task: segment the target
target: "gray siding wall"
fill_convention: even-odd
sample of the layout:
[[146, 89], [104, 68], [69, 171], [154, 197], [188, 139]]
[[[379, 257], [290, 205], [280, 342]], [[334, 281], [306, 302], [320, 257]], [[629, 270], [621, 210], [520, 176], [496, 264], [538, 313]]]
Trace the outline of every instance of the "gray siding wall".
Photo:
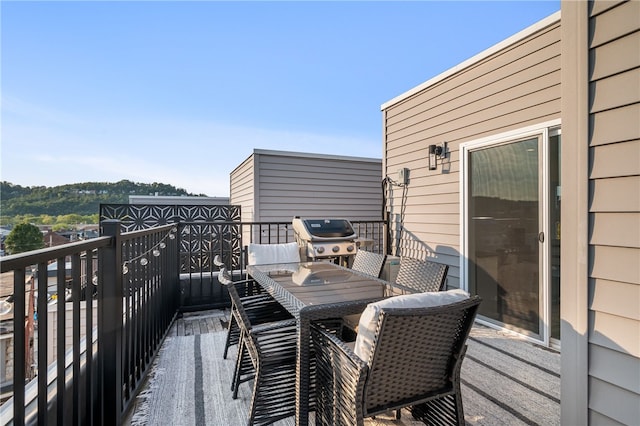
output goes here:
[[627, 2], [591, 2], [589, 10], [589, 195], [589, 264], [588, 347], [589, 421], [593, 424], [607, 423], [636, 424], [640, 421], [640, 1]]
[[306, 155], [295, 153], [281, 153], [273, 152], [256, 154], [257, 188], [255, 192], [256, 203], [259, 207], [259, 221], [290, 221], [294, 216], [309, 217], [342, 217], [354, 220], [381, 220], [382, 196], [381, 187], [382, 171], [381, 160], [359, 159], [355, 158]]
[[254, 164], [254, 155], [251, 155], [234, 170], [230, 173], [230, 205], [241, 205], [241, 220], [244, 222], [254, 221], [255, 210], [256, 208], [254, 201], [255, 173]]
[[[488, 55], [479, 54], [479, 59], [441, 78], [435, 77], [433, 83], [391, 101], [383, 106], [383, 151], [386, 175], [397, 181], [398, 170], [405, 167], [411, 169], [403, 222], [404, 230], [398, 249], [399, 254], [415, 257], [434, 257], [436, 261], [450, 265], [448, 286], [459, 287], [460, 225], [460, 189], [459, 149], [460, 143], [560, 118], [560, 25], [559, 16], [548, 20], [548, 25], [511, 43]], [[428, 145], [448, 142], [448, 158], [435, 170], [428, 170]], [[401, 191], [397, 190], [391, 202], [393, 218], [401, 213]]]

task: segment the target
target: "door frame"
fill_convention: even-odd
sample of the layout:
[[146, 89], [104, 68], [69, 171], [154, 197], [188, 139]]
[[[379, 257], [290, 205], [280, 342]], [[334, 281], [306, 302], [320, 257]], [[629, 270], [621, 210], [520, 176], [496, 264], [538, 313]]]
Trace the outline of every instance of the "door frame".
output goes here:
[[[538, 159], [539, 163], [539, 182], [538, 186], [540, 205], [540, 227], [545, 237], [539, 248], [540, 276], [540, 298], [539, 302], [540, 312], [540, 335], [535, 335], [518, 330], [514, 331], [528, 340], [550, 346], [551, 296], [550, 236], [551, 228], [548, 204], [550, 198], [548, 181], [549, 177], [549, 157], [548, 148], [550, 131], [560, 128], [561, 122], [560, 118], [541, 123], [493, 135], [466, 142], [460, 143], [460, 199], [460, 280], [461, 286], [464, 290], [469, 291], [469, 261], [469, 238], [468, 231], [469, 215], [467, 199], [469, 194], [468, 179], [469, 181], [468, 160], [469, 151], [524, 139], [530, 137], [540, 137], [541, 141]], [[500, 325], [482, 318], [477, 318], [478, 323], [497, 329], [509, 329], [508, 324]]]

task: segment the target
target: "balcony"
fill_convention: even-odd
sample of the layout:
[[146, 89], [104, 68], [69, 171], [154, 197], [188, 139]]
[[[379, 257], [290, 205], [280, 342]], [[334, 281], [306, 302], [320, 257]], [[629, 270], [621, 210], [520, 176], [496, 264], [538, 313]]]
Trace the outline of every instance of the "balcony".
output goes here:
[[[130, 230], [136, 225], [122, 220], [103, 220], [100, 238], [2, 258], [1, 269], [3, 280], [9, 279], [12, 298], [11, 314], [3, 316], [3, 385], [8, 395], [0, 409], [0, 423], [5, 424], [136, 424], [140, 420], [167, 411], [163, 420], [179, 415], [172, 424], [182, 423], [193, 415], [194, 424], [244, 424], [250, 390], [246, 383], [238, 400], [232, 400], [229, 390], [233, 355], [224, 361], [220, 353], [229, 302], [224, 287], [219, 284], [210, 262], [216, 253], [235, 269], [243, 269], [242, 249], [249, 241], [269, 243], [294, 241], [293, 231], [288, 223], [245, 223], [235, 220], [197, 221], [181, 219], [146, 229]], [[559, 424], [559, 354], [497, 331], [478, 326], [473, 331], [463, 371], [465, 414], [469, 424]], [[386, 229], [384, 222], [355, 222], [359, 236], [371, 241], [373, 250], [385, 251]], [[47, 267], [53, 260], [60, 266], [70, 262], [70, 271], [59, 270], [54, 280], [47, 276]], [[393, 424], [391, 419], [377, 418], [369, 424]], [[412, 424], [410, 414], [404, 413], [400, 424]], [[178, 405], [181, 401], [188, 403], [188, 411]], [[292, 424], [294, 419], [288, 419], [281, 424]]]

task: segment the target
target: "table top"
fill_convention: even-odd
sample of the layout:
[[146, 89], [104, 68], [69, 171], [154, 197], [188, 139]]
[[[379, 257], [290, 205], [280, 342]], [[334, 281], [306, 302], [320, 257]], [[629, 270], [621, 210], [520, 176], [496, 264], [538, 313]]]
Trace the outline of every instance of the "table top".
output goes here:
[[295, 314], [301, 310], [335, 304], [348, 304], [353, 302], [373, 301], [383, 299], [388, 290], [386, 282], [335, 264], [326, 262], [304, 262], [296, 263], [261, 265], [250, 265], [247, 270], [248, 274], [285, 306], [289, 311]]

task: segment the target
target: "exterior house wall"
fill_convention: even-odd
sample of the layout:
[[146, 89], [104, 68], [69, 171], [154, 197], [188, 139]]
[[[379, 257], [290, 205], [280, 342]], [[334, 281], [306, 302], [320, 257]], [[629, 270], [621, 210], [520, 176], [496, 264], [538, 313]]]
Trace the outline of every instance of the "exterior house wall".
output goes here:
[[[412, 257], [421, 252], [448, 263], [456, 275], [460, 248], [460, 144], [558, 119], [562, 126], [562, 205], [561, 254], [562, 424], [636, 424], [640, 416], [640, 0], [575, 2], [562, 0], [562, 26], [558, 13], [466, 62], [383, 105], [383, 152], [385, 176], [396, 178], [399, 168], [410, 168], [405, 207], [396, 187], [390, 201], [392, 215], [401, 220], [405, 230], [396, 247]], [[428, 170], [427, 146], [448, 143], [447, 157], [437, 170]]]
[[[394, 243], [394, 254], [416, 257], [432, 257], [439, 262], [449, 264], [448, 287], [460, 287], [460, 143], [560, 118], [560, 25], [558, 13], [467, 61], [383, 105], [383, 154], [385, 161], [385, 175], [395, 180], [400, 168], [410, 168], [410, 180], [406, 189], [406, 207], [402, 208], [402, 192], [397, 187], [389, 198], [392, 217], [396, 223], [401, 222], [403, 229]], [[428, 145], [438, 145], [447, 142], [446, 156], [435, 170], [428, 170]]]
[[230, 180], [230, 205], [241, 205], [241, 221], [246, 222], [250, 222], [255, 220], [256, 212], [256, 206], [254, 202], [255, 175], [254, 164], [254, 154], [242, 163], [231, 173]]
[[[49, 338], [47, 341], [47, 365], [51, 365], [52, 362], [56, 360], [57, 354], [58, 339], [57, 332], [57, 304], [50, 304], [47, 309], [47, 331]], [[72, 348], [73, 342], [73, 305], [70, 301], [65, 304], [65, 350], [68, 351]], [[84, 339], [86, 335], [86, 305], [84, 301], [80, 301], [80, 339]], [[96, 327], [98, 323], [97, 314], [97, 309], [93, 308], [92, 324]], [[97, 328], [93, 330], [94, 338], [97, 334]]]
[[379, 220], [381, 216], [382, 196], [380, 186], [382, 175], [381, 160], [365, 158], [298, 153], [278, 151], [255, 150], [251, 156], [231, 173], [231, 204], [242, 206], [243, 220], [248, 220], [245, 211], [253, 211], [251, 220], [276, 222], [281, 221], [289, 222], [294, 216], [309, 217], [343, 217], [355, 220]]
[[563, 245], [563, 270], [567, 264], [567, 274], [563, 276], [562, 380], [562, 394], [576, 395], [577, 400], [563, 407], [562, 423], [621, 424], [636, 424], [640, 416], [640, 1], [562, 2], [563, 28], [566, 24], [566, 41], [563, 33], [563, 55], [567, 56], [563, 70], [567, 77], [563, 81], [563, 141], [569, 152], [563, 152], [563, 193], [566, 201], [568, 226], [561, 237], [576, 241], [575, 245]]

